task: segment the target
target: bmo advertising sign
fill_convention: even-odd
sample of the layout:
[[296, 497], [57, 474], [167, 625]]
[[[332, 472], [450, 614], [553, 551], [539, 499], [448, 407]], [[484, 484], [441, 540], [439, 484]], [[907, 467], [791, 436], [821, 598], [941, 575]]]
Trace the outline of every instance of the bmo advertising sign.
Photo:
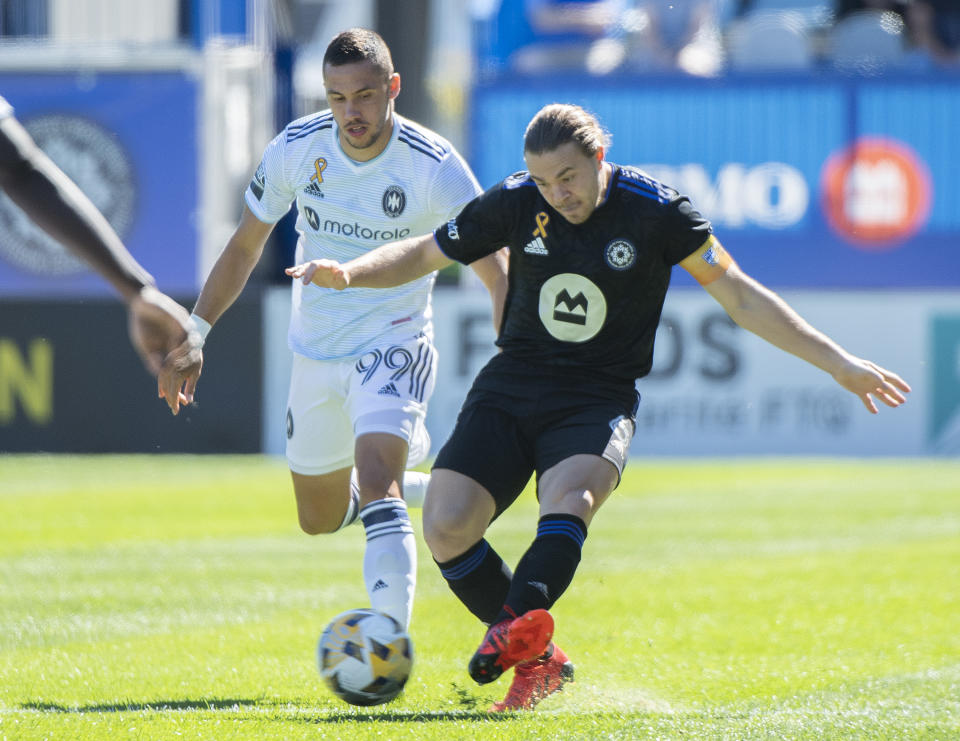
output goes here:
[[806, 215], [810, 204], [810, 189], [802, 173], [795, 167], [783, 162], [766, 162], [752, 166], [737, 162], [723, 164], [714, 177], [703, 165], [693, 163], [676, 166], [657, 164], [639, 166], [658, 180], [689, 196], [693, 204], [703, 213], [709, 216], [716, 226], [738, 229], [750, 226], [773, 230], [785, 229], [801, 222]]
[[[835, 288], [960, 284], [960, 270], [944, 252], [944, 245], [926, 236], [934, 195], [934, 187], [927, 163], [905, 143], [891, 138], [865, 137], [832, 152], [821, 163], [817, 179], [808, 179], [798, 166], [788, 162], [770, 161], [752, 165], [741, 162], [725, 162], [715, 173], [698, 163], [671, 165], [656, 163], [638, 165], [656, 178], [685, 194], [712, 222], [719, 237], [747, 271], [772, 287], [792, 286]], [[926, 262], [930, 259], [940, 266], [934, 270]]]
[[895, 140], [876, 137], [865, 137], [830, 157], [824, 166], [821, 179], [822, 209], [830, 226], [839, 236], [867, 250], [884, 250], [893, 248], [918, 232], [925, 224], [930, 212], [932, 187], [927, 166], [906, 144]]
[[702, 165], [694, 163], [675, 166], [654, 163], [639, 166], [655, 178], [689, 196], [692, 202], [720, 229], [757, 228], [772, 231], [789, 230], [810, 219], [810, 209], [819, 207], [829, 227], [835, 235], [855, 246], [868, 250], [892, 250], [918, 232], [925, 224], [930, 212], [932, 187], [928, 167], [906, 144], [891, 139], [866, 137], [830, 155], [823, 166], [819, 183], [819, 202], [800, 169], [786, 162], [766, 162], [751, 166], [737, 162], [723, 164], [714, 176]]
[[[960, 77], [943, 75], [900, 80], [821, 75], [730, 77], [711, 82], [673, 79], [551, 80], [541, 88], [526, 80], [505, 80], [477, 90], [470, 119], [475, 127], [469, 160], [486, 188], [523, 166], [521, 138], [528, 122], [542, 105], [557, 101], [576, 103], [594, 112], [613, 138], [606, 155], [612, 162], [639, 167], [685, 195], [713, 223], [718, 238], [747, 272], [773, 289], [931, 289], [960, 287], [956, 245], [960, 242], [960, 136]], [[695, 285], [682, 273], [674, 277], [677, 285]]]

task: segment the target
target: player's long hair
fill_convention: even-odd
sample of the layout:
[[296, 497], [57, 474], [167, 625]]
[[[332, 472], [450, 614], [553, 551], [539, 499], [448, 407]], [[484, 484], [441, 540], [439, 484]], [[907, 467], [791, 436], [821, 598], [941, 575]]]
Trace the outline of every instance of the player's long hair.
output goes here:
[[394, 71], [392, 57], [389, 48], [383, 38], [374, 31], [363, 28], [352, 28], [340, 33], [329, 43], [323, 58], [323, 65], [338, 66], [351, 63], [370, 61], [388, 78]]
[[524, 151], [533, 154], [541, 154], [552, 151], [569, 142], [577, 144], [588, 157], [592, 157], [602, 148], [608, 148], [611, 141], [610, 135], [600, 124], [596, 117], [582, 107], [572, 104], [555, 103], [543, 107], [529, 123], [524, 136]]

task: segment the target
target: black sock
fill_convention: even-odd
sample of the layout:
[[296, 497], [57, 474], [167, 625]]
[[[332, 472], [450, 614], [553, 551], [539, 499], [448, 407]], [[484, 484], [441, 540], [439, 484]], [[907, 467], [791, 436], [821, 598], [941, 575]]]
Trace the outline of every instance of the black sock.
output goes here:
[[496, 616], [495, 621], [518, 616], [535, 609], [549, 609], [570, 585], [581, 558], [581, 551], [587, 532], [586, 524], [576, 516], [564, 514], [549, 514], [540, 518], [536, 538], [518, 564], [502, 611]]
[[454, 593], [467, 608], [484, 623], [489, 625], [498, 614], [503, 606], [511, 584], [511, 576], [510, 569], [485, 539], [481, 539], [462, 554], [444, 563], [437, 562], [443, 576]]

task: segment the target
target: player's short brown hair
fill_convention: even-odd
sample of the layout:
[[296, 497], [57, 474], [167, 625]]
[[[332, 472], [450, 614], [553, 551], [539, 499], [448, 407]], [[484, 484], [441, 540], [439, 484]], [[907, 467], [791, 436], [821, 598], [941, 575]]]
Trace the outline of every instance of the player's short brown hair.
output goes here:
[[383, 38], [374, 31], [363, 28], [352, 28], [338, 34], [328, 45], [323, 58], [323, 66], [331, 65], [336, 66], [357, 62], [370, 61], [387, 77], [394, 73], [392, 58], [389, 48]]
[[610, 135], [600, 124], [596, 117], [582, 107], [572, 104], [554, 103], [541, 108], [528, 125], [524, 138], [524, 151], [533, 154], [541, 154], [552, 151], [569, 142], [575, 143], [588, 156], [592, 157], [602, 148], [609, 147]]

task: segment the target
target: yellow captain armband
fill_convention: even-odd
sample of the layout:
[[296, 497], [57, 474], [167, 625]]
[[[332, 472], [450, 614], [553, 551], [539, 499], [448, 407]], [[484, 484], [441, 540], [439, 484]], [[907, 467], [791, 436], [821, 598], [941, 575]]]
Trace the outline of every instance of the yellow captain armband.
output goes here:
[[701, 285], [707, 285], [722, 276], [734, 262], [732, 258], [715, 236], [711, 235], [699, 248], [680, 263]]

